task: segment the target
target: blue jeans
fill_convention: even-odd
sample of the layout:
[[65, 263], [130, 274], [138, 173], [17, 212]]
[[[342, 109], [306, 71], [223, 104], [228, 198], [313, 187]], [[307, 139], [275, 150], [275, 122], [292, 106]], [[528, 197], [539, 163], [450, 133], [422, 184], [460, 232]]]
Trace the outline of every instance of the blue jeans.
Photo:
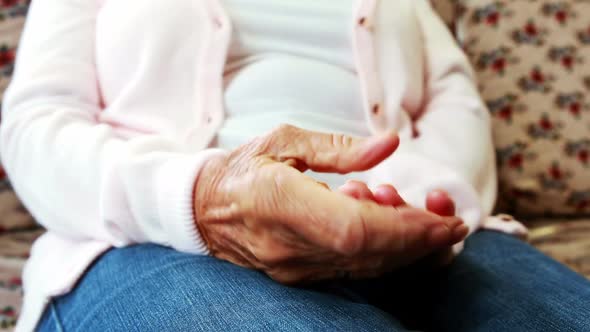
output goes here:
[[407, 268], [377, 279], [362, 281], [331, 281], [304, 288], [283, 286], [267, 278], [264, 274], [209, 257], [193, 256], [155, 245], [142, 245], [110, 250], [95, 262], [72, 292], [51, 301], [38, 328], [42, 331], [403, 331], [410, 329], [433, 331], [590, 331], [590, 285], [588, 281], [519, 240], [495, 232], [479, 232], [467, 241], [466, 249], [450, 267], [436, 271]]

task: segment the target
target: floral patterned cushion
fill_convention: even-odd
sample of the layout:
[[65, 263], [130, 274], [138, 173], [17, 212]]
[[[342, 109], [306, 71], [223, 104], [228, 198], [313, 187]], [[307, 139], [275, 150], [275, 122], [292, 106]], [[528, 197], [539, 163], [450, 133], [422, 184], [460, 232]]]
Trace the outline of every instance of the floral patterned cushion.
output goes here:
[[[22, 293], [20, 276], [32, 242], [40, 234], [41, 230], [37, 229], [32, 217], [26, 211], [14, 193], [0, 165], [0, 331], [12, 330], [20, 311]], [[24, 16], [28, 7], [29, 0], [0, 0], [0, 102], [4, 91], [9, 82], [14, 66], [15, 52], [24, 22]]]
[[28, 7], [29, 0], [0, 0], [0, 101], [12, 74], [14, 63], [16, 47], [20, 38], [21, 32], [24, 22], [25, 14]]
[[590, 213], [590, 0], [434, 0], [437, 8], [443, 10], [452, 23], [455, 33], [474, 64], [482, 94], [493, 116], [494, 133], [499, 165], [500, 199], [503, 208], [515, 213], [532, 215], [549, 214], [572, 215]]
[[11, 329], [15, 326], [17, 317], [17, 312], [22, 303], [20, 271], [22, 271], [24, 260], [8, 259], [0, 256], [0, 331]]
[[[16, 50], [21, 34], [25, 19], [25, 15], [28, 7], [29, 0], [0, 0], [0, 102], [1, 102], [4, 92], [9, 83], [13, 70]], [[32, 219], [26, 213], [23, 207], [19, 202], [6, 179], [6, 176], [0, 164], [0, 232], [21, 228], [31, 227], [32, 223]]]

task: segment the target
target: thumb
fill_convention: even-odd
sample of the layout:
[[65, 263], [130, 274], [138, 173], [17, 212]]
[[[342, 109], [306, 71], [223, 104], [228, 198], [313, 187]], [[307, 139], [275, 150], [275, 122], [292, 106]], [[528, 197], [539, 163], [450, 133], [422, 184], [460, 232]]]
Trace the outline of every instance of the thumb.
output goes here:
[[397, 148], [399, 144], [399, 138], [394, 132], [390, 131], [368, 138], [357, 138], [339, 134], [329, 134], [310, 131], [290, 126], [283, 126], [278, 132], [280, 143], [272, 145], [279, 148], [273, 153], [280, 161], [294, 163], [299, 170], [310, 169], [317, 172], [347, 173], [367, 170], [375, 166], [391, 155]]

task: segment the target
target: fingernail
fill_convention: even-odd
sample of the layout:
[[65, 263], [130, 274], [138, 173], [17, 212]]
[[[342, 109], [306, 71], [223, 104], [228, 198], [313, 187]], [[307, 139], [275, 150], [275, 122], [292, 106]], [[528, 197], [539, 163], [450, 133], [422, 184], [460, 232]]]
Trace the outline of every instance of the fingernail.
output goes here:
[[451, 235], [448, 227], [444, 224], [440, 224], [433, 227], [430, 231], [428, 237], [428, 242], [430, 246], [436, 247], [440, 247], [448, 244]]

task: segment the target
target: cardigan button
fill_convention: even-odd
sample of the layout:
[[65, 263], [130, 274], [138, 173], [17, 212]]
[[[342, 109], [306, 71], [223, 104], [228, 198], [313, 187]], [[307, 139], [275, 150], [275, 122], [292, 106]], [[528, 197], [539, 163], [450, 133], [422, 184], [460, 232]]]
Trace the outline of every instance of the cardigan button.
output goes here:
[[372, 33], [374, 32], [374, 27], [371, 23], [367, 17], [361, 17], [358, 21], [358, 26], [365, 28], [368, 31]]
[[381, 109], [381, 108], [380, 104], [374, 104], [372, 108], [372, 112], [374, 115], [378, 115], [380, 113]]

